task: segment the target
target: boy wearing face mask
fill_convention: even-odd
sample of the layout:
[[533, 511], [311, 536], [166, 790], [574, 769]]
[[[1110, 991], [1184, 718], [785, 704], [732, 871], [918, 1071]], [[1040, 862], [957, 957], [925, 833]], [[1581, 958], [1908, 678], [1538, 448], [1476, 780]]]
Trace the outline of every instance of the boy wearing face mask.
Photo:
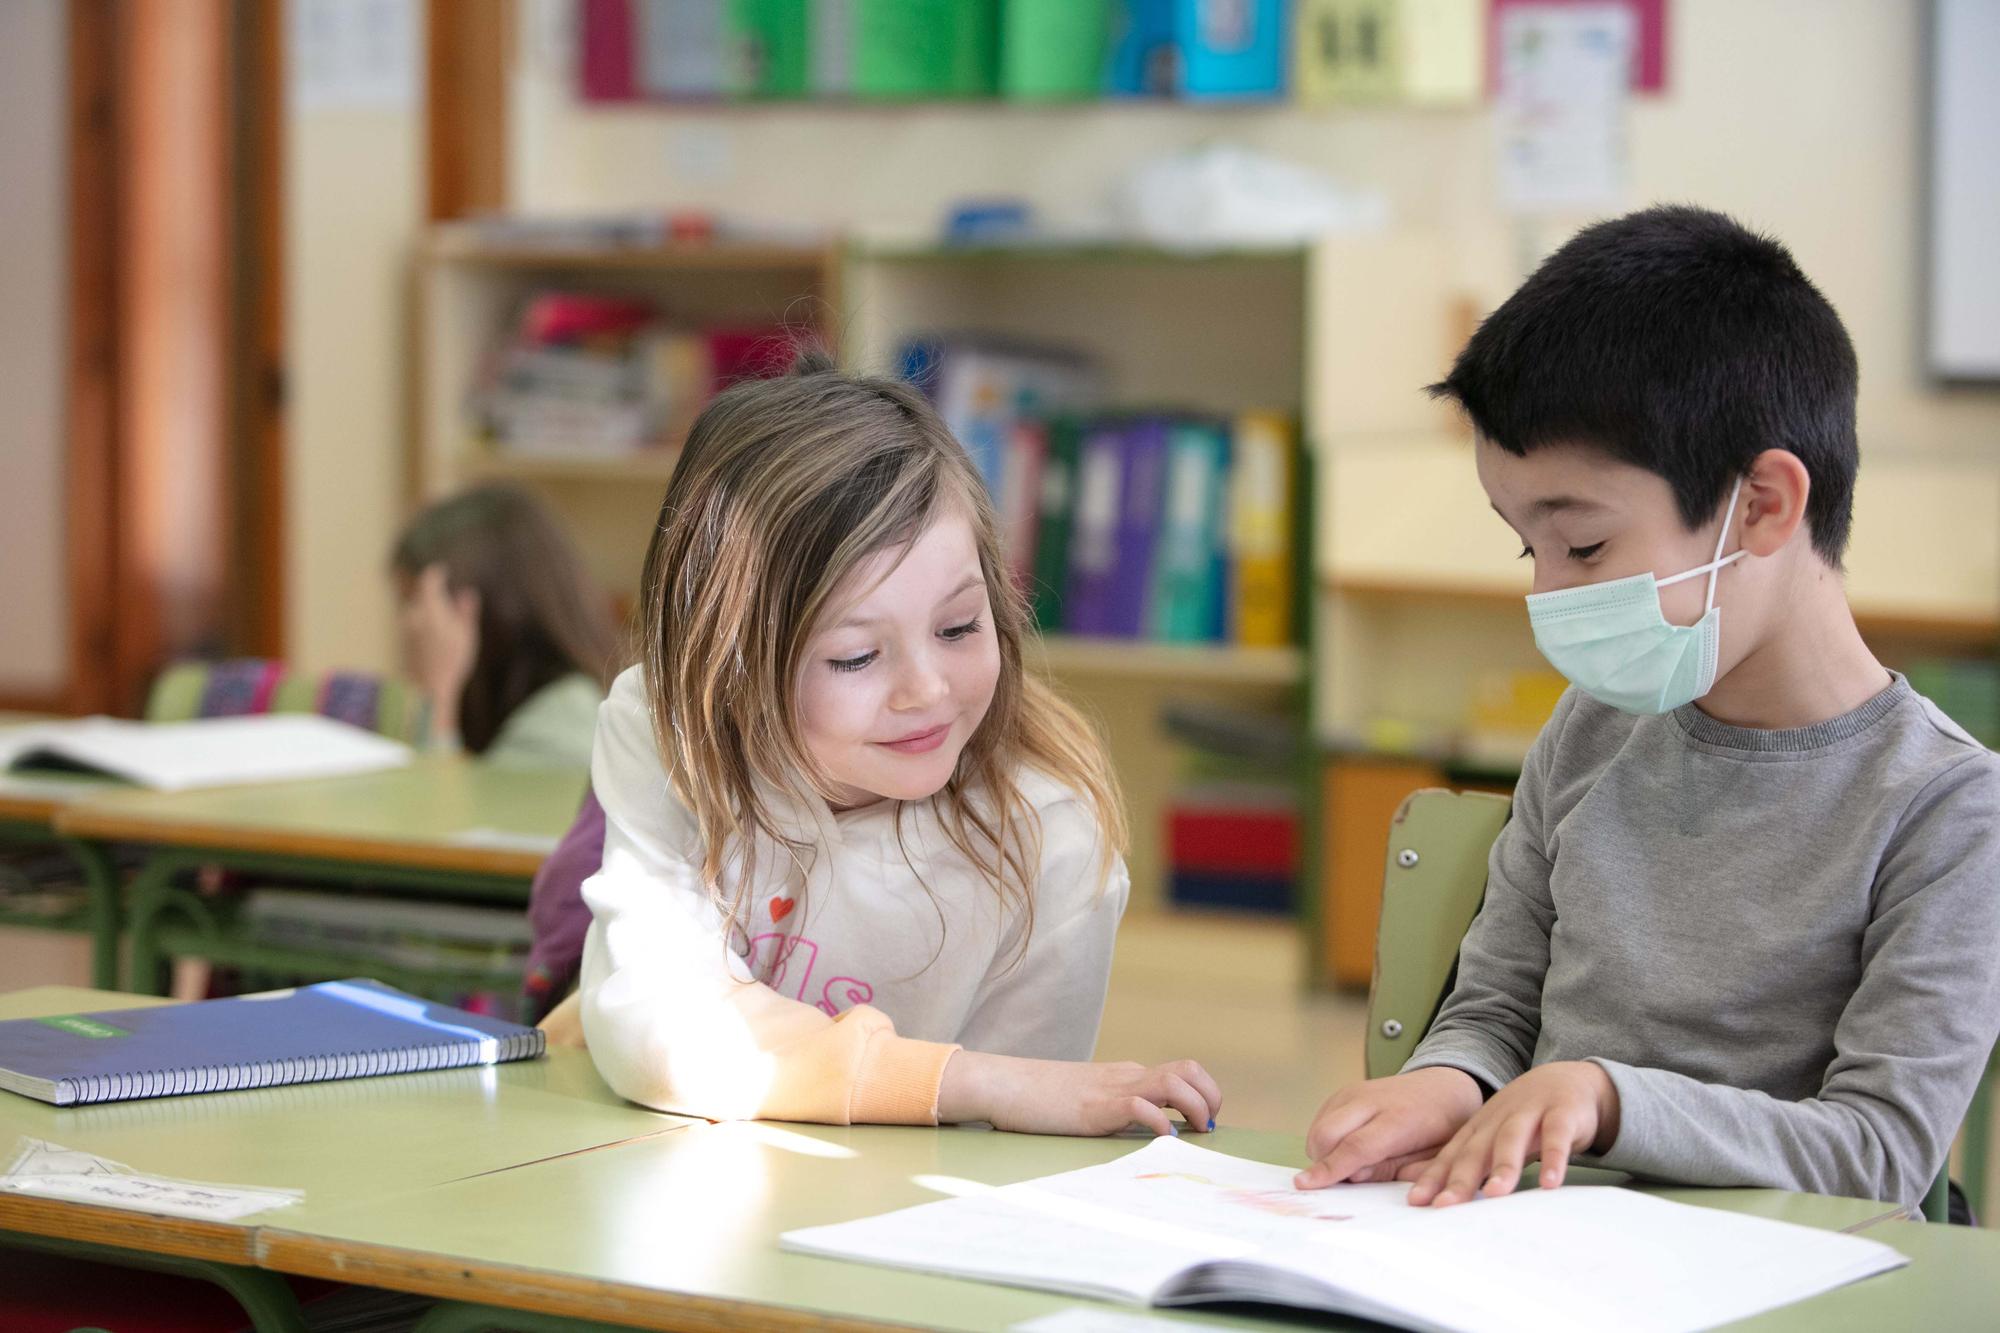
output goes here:
[[1846, 602], [1841, 575], [1857, 468], [1855, 356], [1838, 316], [1780, 245], [1710, 211], [1655, 207], [1578, 233], [1481, 326], [1434, 394], [1458, 402], [1474, 424], [1479, 479], [1535, 570], [1528, 611], [1538, 646], [1572, 684], [1525, 760], [1510, 822], [1492, 851], [1484, 904], [1463, 942], [1455, 987], [1403, 1073], [1342, 1089], [1316, 1115], [1301, 1185], [1410, 1179], [1412, 1204], [1447, 1205], [1509, 1192], [1538, 1157], [1543, 1187], [1558, 1186], [1573, 1155], [1646, 1178], [1919, 1202], [1942, 1163], [2000, 1029], [2000, 762], [1869, 652]]

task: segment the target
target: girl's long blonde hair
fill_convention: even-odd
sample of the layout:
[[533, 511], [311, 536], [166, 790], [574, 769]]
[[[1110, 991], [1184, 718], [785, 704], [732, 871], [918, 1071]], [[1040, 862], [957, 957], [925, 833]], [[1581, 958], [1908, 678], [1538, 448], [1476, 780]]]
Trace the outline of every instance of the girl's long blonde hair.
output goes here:
[[[696, 421], [669, 485], [645, 561], [638, 647], [655, 736], [669, 781], [695, 817], [703, 841], [702, 880], [730, 919], [740, 920], [754, 876], [758, 834], [772, 838], [796, 860], [812, 850], [788, 837], [764, 798], [763, 783], [795, 798], [831, 798], [836, 784], [810, 756], [798, 722], [796, 683], [815, 627], [843, 579], [873, 554], [913, 543], [938, 517], [956, 510], [971, 524], [989, 599], [1001, 666], [991, 704], [944, 788], [930, 799], [951, 842], [1025, 918], [1021, 941], [1032, 931], [1033, 889], [1040, 852], [1040, 825], [1018, 782], [1023, 769], [1036, 769], [1075, 791], [1094, 812], [1105, 838], [1100, 874], [1127, 840], [1120, 795], [1096, 727], [1023, 665], [1024, 643], [1035, 631], [1003, 558], [993, 506], [975, 466], [919, 392], [902, 381], [838, 373], [822, 355], [806, 352], [788, 377], [743, 382], [721, 393]], [[740, 857], [740, 891], [726, 895], [722, 869], [732, 856]]]

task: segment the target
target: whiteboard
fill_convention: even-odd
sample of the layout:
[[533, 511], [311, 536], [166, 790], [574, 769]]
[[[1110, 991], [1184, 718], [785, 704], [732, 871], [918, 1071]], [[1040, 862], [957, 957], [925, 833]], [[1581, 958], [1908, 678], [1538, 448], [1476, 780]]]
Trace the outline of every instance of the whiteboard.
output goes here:
[[2000, 379], [2000, 0], [1933, 0], [1931, 17], [1930, 150], [1928, 241], [1928, 363], [1933, 374], [1946, 379]]

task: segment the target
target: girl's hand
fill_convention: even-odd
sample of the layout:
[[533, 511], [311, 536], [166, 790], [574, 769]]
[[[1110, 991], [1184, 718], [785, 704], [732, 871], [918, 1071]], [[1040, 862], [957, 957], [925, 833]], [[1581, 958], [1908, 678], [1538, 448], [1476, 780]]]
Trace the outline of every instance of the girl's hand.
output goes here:
[[1429, 1160], [1451, 1136], [1481, 1111], [1482, 1092], [1476, 1080], [1459, 1069], [1438, 1066], [1372, 1080], [1342, 1088], [1322, 1105], [1307, 1135], [1307, 1150], [1314, 1164], [1295, 1178], [1297, 1188], [1316, 1189], [1342, 1182], [1388, 1181], [1407, 1165]]
[[946, 1063], [938, 1100], [940, 1122], [987, 1121], [999, 1129], [1042, 1134], [1100, 1136], [1118, 1132], [1136, 1123], [1161, 1136], [1176, 1132], [1167, 1110], [1178, 1111], [1189, 1126], [1202, 1132], [1213, 1128], [1223, 1100], [1217, 1084], [1196, 1061], [1180, 1061], [1149, 1068], [1135, 1063], [1099, 1063], [1027, 1059], [959, 1050]]
[[478, 657], [480, 597], [476, 589], [451, 590], [445, 567], [439, 562], [423, 568], [414, 582], [404, 613], [405, 648], [413, 678], [432, 703], [433, 733], [442, 740], [457, 736], [460, 698]]
[[1580, 1151], [1604, 1151], [1617, 1139], [1620, 1105], [1614, 1084], [1600, 1066], [1582, 1060], [1539, 1066], [1506, 1085], [1466, 1122], [1432, 1161], [1405, 1168], [1404, 1176], [1416, 1180], [1409, 1197], [1410, 1204], [1444, 1206], [1470, 1201], [1477, 1193], [1494, 1198], [1513, 1191], [1527, 1161], [1541, 1159], [1540, 1187], [1553, 1189], [1561, 1184], [1571, 1155]]

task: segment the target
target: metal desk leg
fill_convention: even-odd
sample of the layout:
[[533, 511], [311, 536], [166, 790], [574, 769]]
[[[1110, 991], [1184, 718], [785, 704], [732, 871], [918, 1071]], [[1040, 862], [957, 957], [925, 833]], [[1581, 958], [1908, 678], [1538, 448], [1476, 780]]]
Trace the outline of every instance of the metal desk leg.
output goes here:
[[93, 948], [93, 984], [97, 989], [119, 990], [119, 953], [122, 930], [121, 909], [117, 871], [107, 850], [98, 844], [72, 839], [63, 839], [62, 843], [81, 868], [87, 886], [92, 918]]

